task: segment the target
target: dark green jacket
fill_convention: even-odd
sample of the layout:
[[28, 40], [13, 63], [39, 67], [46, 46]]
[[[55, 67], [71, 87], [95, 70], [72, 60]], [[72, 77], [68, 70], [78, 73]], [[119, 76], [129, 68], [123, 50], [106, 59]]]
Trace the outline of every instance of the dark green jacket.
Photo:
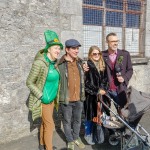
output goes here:
[[[68, 80], [68, 69], [66, 59], [65, 61], [64, 57], [66, 55], [62, 56], [60, 60], [58, 62], [58, 67], [60, 74], [60, 83], [59, 98], [59, 103], [67, 104], [69, 103], [68, 99], [69, 101], [69, 95]], [[84, 83], [84, 73], [82, 67], [82, 61], [79, 57], [77, 60], [77, 65], [79, 69], [80, 77], [80, 100], [83, 101], [85, 100], [85, 91], [84, 86], [85, 88]]]
[[49, 63], [44, 59], [44, 50], [40, 50], [37, 54], [32, 65], [32, 67], [30, 71], [29, 75], [26, 82], [27, 87], [30, 89], [29, 104], [29, 109], [32, 113], [32, 119], [35, 120], [35, 119], [40, 117], [42, 112], [41, 101], [40, 99], [43, 94], [42, 92], [43, 90], [47, 75], [49, 67]]

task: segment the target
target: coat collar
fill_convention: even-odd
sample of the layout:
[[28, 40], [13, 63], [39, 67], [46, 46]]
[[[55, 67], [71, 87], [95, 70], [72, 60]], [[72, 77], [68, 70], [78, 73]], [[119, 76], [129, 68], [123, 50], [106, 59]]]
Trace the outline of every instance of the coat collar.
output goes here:
[[[103, 58], [106, 64], [111, 68], [111, 62], [109, 58], [109, 54], [108, 50], [104, 51], [103, 52]], [[117, 49], [117, 54], [116, 61], [117, 63], [118, 58], [121, 56], [123, 56], [123, 50]], [[115, 64], [116, 66], [116, 63]]]
[[96, 69], [96, 71], [99, 75], [99, 72], [97, 68], [96, 67], [96, 66], [93, 61], [89, 59], [88, 62], [89, 67], [92, 67], [95, 71]]

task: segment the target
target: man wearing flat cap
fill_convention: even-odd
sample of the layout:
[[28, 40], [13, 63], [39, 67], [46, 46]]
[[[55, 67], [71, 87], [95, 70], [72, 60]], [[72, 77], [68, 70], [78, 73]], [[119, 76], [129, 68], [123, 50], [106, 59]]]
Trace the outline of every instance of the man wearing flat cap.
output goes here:
[[81, 118], [83, 106], [83, 101], [85, 100], [84, 85], [84, 72], [82, 67], [83, 63], [81, 59], [78, 56], [79, 51], [79, 47], [81, 47], [81, 45], [77, 40], [73, 39], [70, 39], [65, 42], [65, 48], [66, 54], [62, 56], [58, 64], [58, 66], [60, 73], [60, 86], [59, 99], [60, 107], [62, 114], [63, 118], [62, 123], [63, 121], [64, 132], [66, 137], [67, 143], [67, 149], [70, 150], [74, 150], [74, 143], [82, 149], [86, 147], [85, 146], [82, 142], [79, 136], [80, 129], [81, 123]]

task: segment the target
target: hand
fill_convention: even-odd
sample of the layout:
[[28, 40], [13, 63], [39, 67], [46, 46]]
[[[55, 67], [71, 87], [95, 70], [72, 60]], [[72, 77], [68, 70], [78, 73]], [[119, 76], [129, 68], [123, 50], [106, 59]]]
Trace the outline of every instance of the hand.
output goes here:
[[90, 71], [89, 70], [89, 68], [86, 62], [85, 64], [84, 62], [83, 67], [84, 72]]
[[105, 91], [101, 89], [99, 92], [101, 95], [105, 95], [107, 93]]
[[124, 81], [124, 78], [121, 76], [117, 76], [118, 81], [121, 83], [125, 82]]

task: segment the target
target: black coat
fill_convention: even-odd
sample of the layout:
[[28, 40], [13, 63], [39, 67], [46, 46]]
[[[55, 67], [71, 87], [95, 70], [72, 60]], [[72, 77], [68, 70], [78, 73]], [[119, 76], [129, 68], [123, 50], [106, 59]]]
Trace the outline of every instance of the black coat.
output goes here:
[[103, 71], [98, 72], [98, 71], [94, 63], [90, 60], [88, 60], [87, 63], [89, 67], [89, 72], [88, 70], [85, 74], [85, 93], [86, 99], [84, 103], [84, 108], [85, 116], [86, 120], [92, 120], [94, 116], [95, 118], [97, 115], [97, 94], [101, 88], [102, 89], [107, 90], [108, 88], [108, 83], [106, 71], [107, 70]]

